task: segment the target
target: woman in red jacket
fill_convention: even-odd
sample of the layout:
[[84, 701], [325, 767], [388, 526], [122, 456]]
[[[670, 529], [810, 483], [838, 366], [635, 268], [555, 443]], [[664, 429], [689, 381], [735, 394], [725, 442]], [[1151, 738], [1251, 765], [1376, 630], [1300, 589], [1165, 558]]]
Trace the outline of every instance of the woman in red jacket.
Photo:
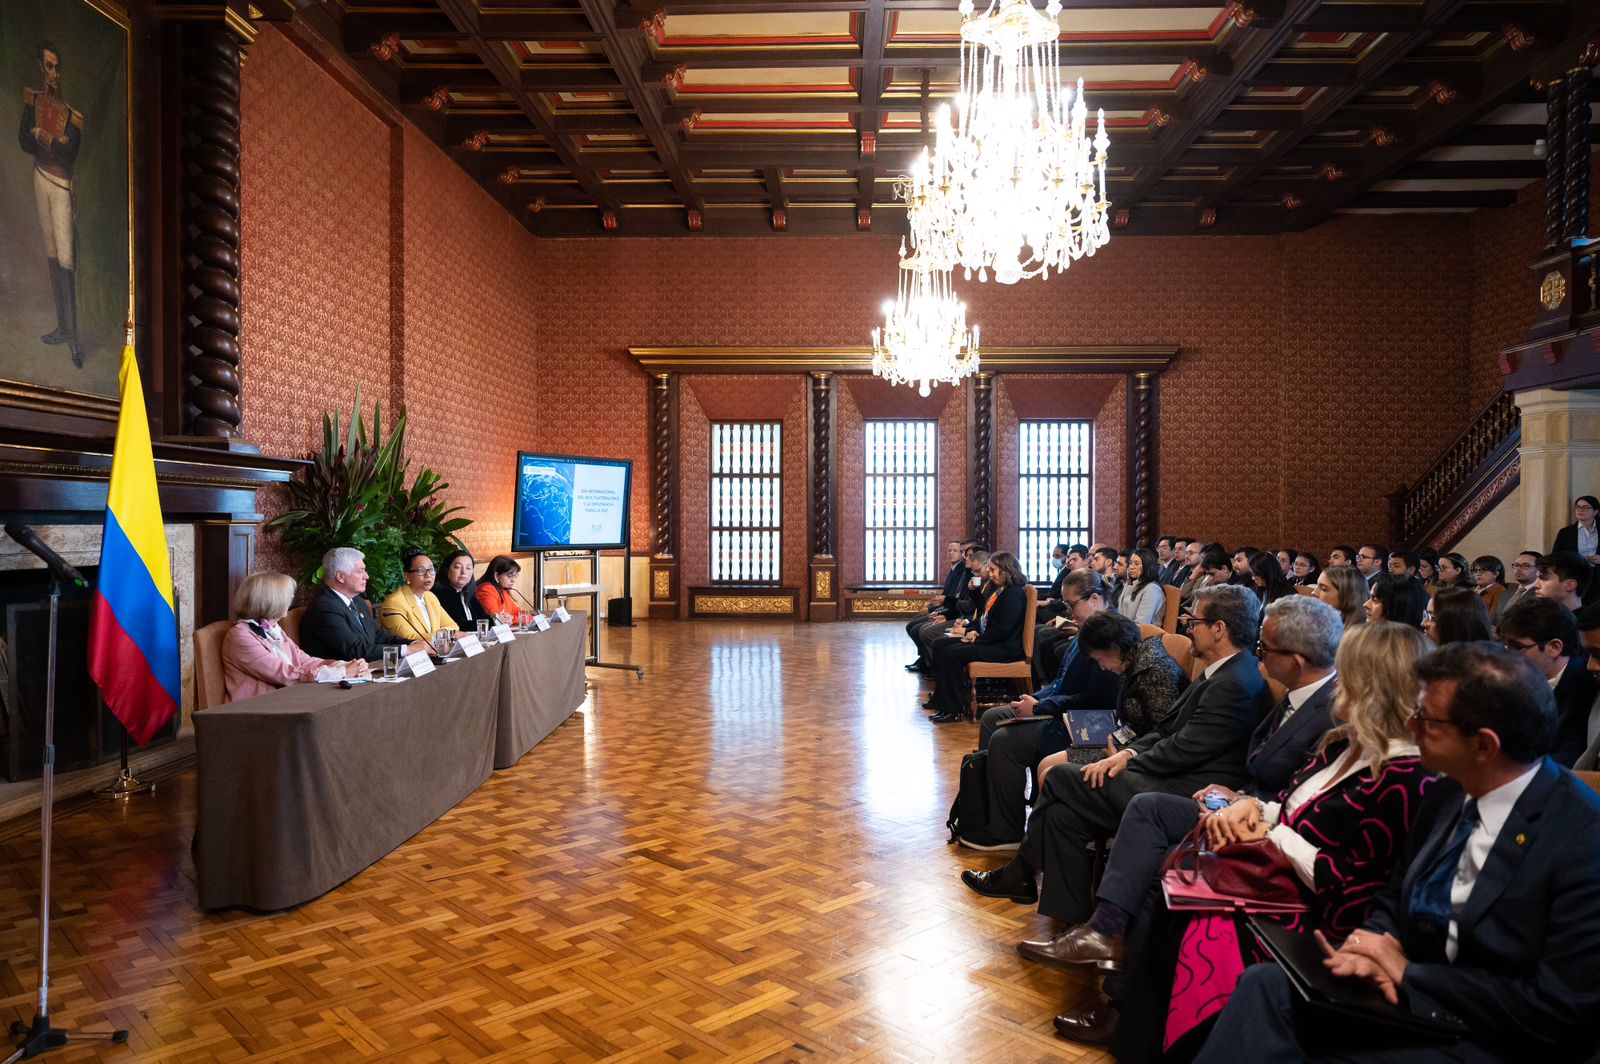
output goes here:
[[500, 623], [509, 623], [521, 611], [513, 595], [513, 591], [522, 567], [514, 559], [502, 555], [494, 558], [487, 567], [484, 578], [477, 585], [476, 596], [486, 611]]

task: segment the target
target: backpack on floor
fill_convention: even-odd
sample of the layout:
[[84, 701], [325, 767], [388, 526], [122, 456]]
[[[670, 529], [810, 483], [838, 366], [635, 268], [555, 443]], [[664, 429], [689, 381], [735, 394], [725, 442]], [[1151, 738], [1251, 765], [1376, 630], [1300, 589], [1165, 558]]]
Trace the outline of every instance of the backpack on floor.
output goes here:
[[957, 795], [946, 823], [950, 833], [947, 843], [954, 843], [963, 831], [987, 832], [989, 817], [987, 786], [987, 750], [978, 750], [964, 756], [961, 762]]

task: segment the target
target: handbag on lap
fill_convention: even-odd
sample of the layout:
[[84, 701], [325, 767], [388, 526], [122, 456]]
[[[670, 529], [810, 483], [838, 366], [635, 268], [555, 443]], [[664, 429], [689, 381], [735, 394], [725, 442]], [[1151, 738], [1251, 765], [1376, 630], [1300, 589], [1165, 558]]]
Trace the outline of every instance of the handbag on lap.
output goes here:
[[1193, 886], [1201, 880], [1213, 893], [1248, 904], [1258, 903], [1270, 906], [1304, 906], [1304, 892], [1301, 882], [1288, 859], [1274, 842], [1266, 838], [1240, 843], [1230, 843], [1213, 852], [1206, 848], [1204, 821], [1200, 820], [1185, 840], [1169, 852], [1162, 865], [1163, 879], [1171, 872], [1182, 886]]

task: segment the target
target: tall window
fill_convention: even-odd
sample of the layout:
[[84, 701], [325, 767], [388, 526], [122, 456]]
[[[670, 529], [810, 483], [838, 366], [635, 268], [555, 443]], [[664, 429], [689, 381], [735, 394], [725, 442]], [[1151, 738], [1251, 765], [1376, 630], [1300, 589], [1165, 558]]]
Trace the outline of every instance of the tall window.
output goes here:
[[874, 420], [865, 422], [866, 473], [865, 486], [865, 578], [869, 582], [933, 583], [937, 558], [937, 423], [932, 420]]
[[1086, 420], [1063, 420], [1055, 421], [1022, 421], [1019, 426], [1018, 467], [1018, 496], [1019, 560], [1030, 581], [1047, 582], [1055, 577], [1049, 556], [1055, 543], [1089, 542], [1093, 422]]
[[714, 422], [711, 427], [711, 580], [716, 583], [777, 583], [780, 578], [781, 540], [781, 481], [782, 473], [781, 422]]

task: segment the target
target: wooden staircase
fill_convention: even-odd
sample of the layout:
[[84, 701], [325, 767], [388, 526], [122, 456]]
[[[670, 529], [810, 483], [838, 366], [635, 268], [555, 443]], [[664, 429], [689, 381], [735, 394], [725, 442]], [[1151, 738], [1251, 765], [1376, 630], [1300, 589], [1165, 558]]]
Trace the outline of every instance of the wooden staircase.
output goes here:
[[1387, 496], [1390, 504], [1390, 542], [1398, 549], [1432, 548], [1443, 551], [1451, 547], [1520, 482], [1519, 450], [1521, 435], [1520, 416], [1509, 391], [1502, 391], [1485, 407], [1420, 478], [1410, 488], [1403, 484]]

